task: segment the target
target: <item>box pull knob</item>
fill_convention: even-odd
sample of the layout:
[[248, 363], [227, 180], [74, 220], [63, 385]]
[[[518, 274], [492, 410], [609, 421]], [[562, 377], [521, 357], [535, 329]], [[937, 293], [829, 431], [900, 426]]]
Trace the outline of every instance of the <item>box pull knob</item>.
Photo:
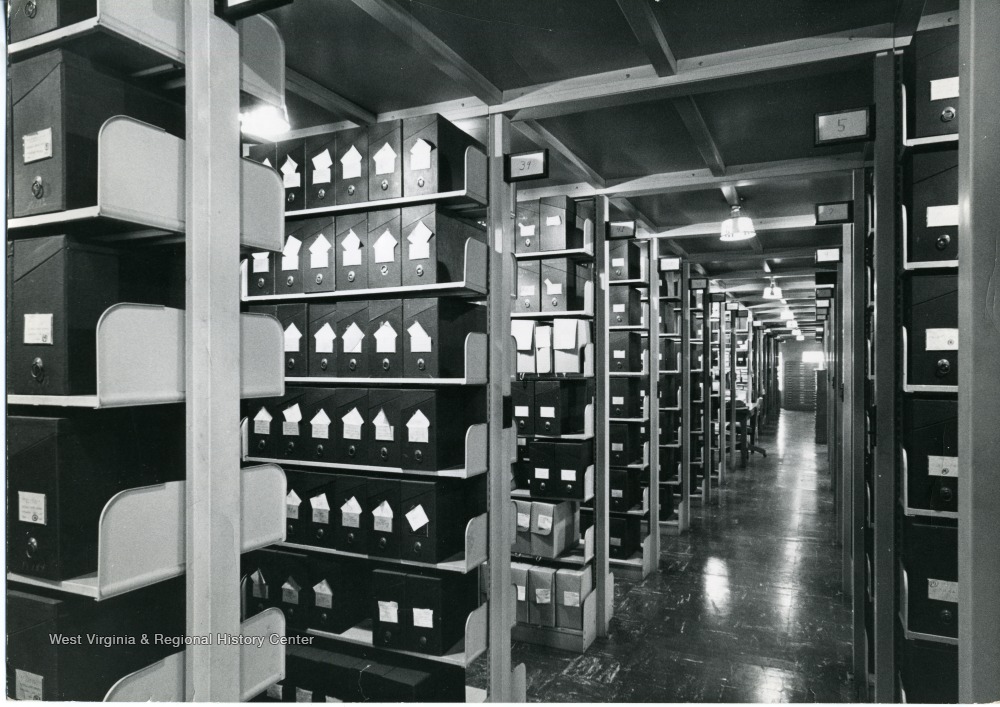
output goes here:
[[262, 440], [259, 440], [257, 445], [259, 450], [264, 450], [266, 447], [266, 440], [264, 439], [260, 439]]
[[357, 368], [357, 360], [352, 358], [349, 362], [349, 369], [354, 372]]
[[293, 286], [295, 280], [294, 276], [290, 275], [286, 278], [286, 285], [290, 287]]
[[295, 361], [294, 357], [289, 357], [287, 361], [287, 368], [290, 370], [294, 369], [295, 365]]
[[384, 641], [382, 642], [387, 644], [391, 642], [392, 638], [392, 632], [387, 630], [383, 632], [382, 640]]
[[937, 250], [942, 251], [946, 249], [950, 245], [951, 239], [950, 234], [943, 234], [936, 239], [936, 246]]
[[322, 457], [324, 453], [324, 446], [321, 444], [317, 444], [314, 453], [316, 457]]
[[294, 202], [295, 200], [295, 196], [296, 196], [294, 192], [289, 192], [286, 197], [286, 201], [290, 204]]
[[37, 540], [34, 536], [30, 536], [27, 538], [26, 551], [26, 556], [32, 559], [38, 550], [39, 544]]
[[383, 460], [387, 460], [389, 455], [388, 450], [385, 446], [380, 449], [380, 456]]
[[385, 549], [387, 545], [387, 538], [383, 537], [379, 539], [379, 543], [378, 544], [380, 549]]
[[31, 189], [33, 196], [37, 199], [41, 199], [44, 195], [44, 188], [42, 178], [41, 176], [36, 176], [32, 184]]
[[286, 445], [286, 451], [288, 454], [292, 454], [294, 452], [295, 448], [295, 442], [293, 441], [289, 441]]
[[295, 526], [293, 523], [289, 522], [288, 524], [287, 522], [287, 528], [286, 535], [290, 537], [295, 535]]
[[422, 451], [417, 449], [414, 453], [414, 460], [418, 463], [422, 461]]
[[949, 360], [943, 358], [939, 359], [936, 365], [936, 374], [941, 377], [948, 375], [951, 371], [951, 364]]
[[28, 0], [24, 6], [24, 10], [25, 14], [29, 19], [33, 19], [37, 13], [37, 4], [36, 0]]
[[530, 247], [532, 243], [532, 241], [530, 238], [526, 238], [524, 242], [526, 247]]
[[316, 528], [315, 533], [316, 537], [320, 539], [324, 537], [325, 533], [325, 529], [323, 528]]
[[380, 266], [380, 272], [383, 276], [387, 275], [388, 271], [388, 265], [384, 264]]
[[942, 112], [940, 117], [941, 121], [946, 123], [951, 121], [955, 118], [957, 113], [955, 108], [950, 106], [945, 108]]
[[42, 382], [45, 376], [43, 360], [39, 357], [35, 357], [30, 368], [32, 378], [38, 382]]
[[417, 265], [415, 270], [418, 277], [422, 277], [424, 273], [424, 269], [422, 265]]
[[356, 278], [355, 272], [353, 270], [348, 272], [348, 281], [350, 282], [354, 282]]
[[324, 358], [320, 360], [320, 369], [324, 371], [328, 370], [329, 363], [327, 358]]
[[350, 185], [347, 190], [349, 195], [352, 196], [356, 193], [356, 188], [354, 185]]
[[353, 532], [347, 534], [347, 541], [348, 545], [353, 545], [355, 540], [355, 536]]
[[318, 190], [317, 195], [318, 199], [322, 200], [325, 199], [326, 194], [326, 190], [322, 188]]
[[940, 612], [940, 618], [943, 624], [951, 624], [954, 617], [952, 611], [948, 609], [945, 609]]
[[323, 281], [323, 273], [319, 273], [315, 275], [315, 282], [317, 285], [321, 285]]
[[552, 306], [558, 306], [558, 299], [554, 297], [553, 297], [551, 301]]
[[422, 543], [418, 541], [414, 543], [413, 547], [413, 551], [415, 555], [420, 555], [422, 552]]
[[417, 362], [417, 366], [418, 370], [422, 371], [426, 370], [426, 363], [424, 359], [420, 358]]
[[531, 308], [531, 302], [529, 299], [525, 298], [523, 304], [526, 310]]
[[388, 358], [384, 358], [382, 364], [383, 370], [388, 371], [390, 370], [390, 362]]
[[348, 455], [352, 457], [356, 455], [356, 448], [353, 444], [348, 447]]
[[389, 184], [388, 180], [384, 179], [383, 179], [380, 186], [383, 191], [387, 190], [389, 186]]
[[419, 644], [422, 648], [426, 648], [427, 646], [427, 637], [425, 636], [421, 636], [419, 640]]
[[259, 277], [257, 280], [257, 286], [260, 290], [261, 289], [265, 287], [266, 281], [264, 277]]
[[417, 186], [421, 188], [425, 186], [426, 183], [424, 178], [420, 177], [417, 181]]
[[943, 502], [949, 503], [953, 500], [954, 496], [952, 489], [948, 487], [942, 487], [939, 492], [940, 496]]
[[545, 430], [547, 431], [551, 430], [552, 426], [552, 425], [551, 421], [545, 421], [544, 426]]

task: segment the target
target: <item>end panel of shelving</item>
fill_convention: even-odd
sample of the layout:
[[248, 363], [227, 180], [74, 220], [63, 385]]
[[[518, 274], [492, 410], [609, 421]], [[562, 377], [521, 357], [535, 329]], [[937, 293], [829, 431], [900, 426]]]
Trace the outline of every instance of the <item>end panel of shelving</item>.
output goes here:
[[246, 158], [240, 160], [241, 172], [241, 191], [240, 195], [241, 223], [241, 245], [249, 249], [277, 252], [282, 251], [284, 238], [284, 213], [285, 191], [282, 181], [276, 170]]
[[284, 637], [286, 633], [285, 617], [279, 608], [270, 608], [242, 622], [240, 632], [243, 637], [257, 637], [261, 639], [259, 646], [245, 643], [240, 646], [240, 694], [243, 701], [249, 700], [285, 677], [285, 645], [272, 643], [272, 636]]
[[127, 702], [131, 703], [152, 702], [184, 702], [185, 684], [185, 663], [186, 653], [182, 650], [144, 668], [125, 676], [115, 683], [106, 695], [103, 702]]
[[240, 394], [242, 399], [281, 396], [285, 391], [285, 382], [283, 362], [284, 331], [279, 321], [271, 315], [250, 313], [243, 313], [240, 317]]
[[[236, 22], [239, 35], [240, 70], [240, 88], [244, 92], [271, 105], [285, 107], [285, 42], [275, 23], [263, 15], [254, 15]], [[278, 213], [284, 214], [284, 203]]]
[[284, 471], [278, 465], [268, 464], [244, 469], [241, 473], [242, 486], [241, 491], [241, 550], [247, 552], [284, 541], [286, 536], [286, 504], [287, 483]]

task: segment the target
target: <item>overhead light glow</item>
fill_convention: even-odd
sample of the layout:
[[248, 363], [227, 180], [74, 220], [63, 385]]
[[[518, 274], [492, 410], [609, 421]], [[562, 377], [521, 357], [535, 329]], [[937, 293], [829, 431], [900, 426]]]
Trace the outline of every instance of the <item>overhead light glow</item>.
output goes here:
[[805, 339], [804, 335], [800, 333], [796, 335], [796, 340], [799, 341], [804, 341]]
[[797, 322], [794, 318], [790, 318], [785, 321], [786, 327], [786, 328], [793, 329], [797, 326]]
[[771, 278], [770, 285], [764, 288], [763, 294], [763, 298], [769, 300], [774, 300], [781, 299], [782, 295], [781, 289], [777, 286], [774, 278]]
[[241, 132], [247, 135], [265, 140], [272, 141], [287, 133], [290, 129], [290, 124], [288, 120], [286, 110], [270, 104], [261, 104], [249, 108], [240, 114]]
[[721, 223], [721, 233], [720, 237], [722, 241], [732, 242], [750, 239], [756, 236], [755, 229], [752, 220], [748, 217], [740, 215], [740, 207], [737, 205], [732, 207], [731, 217]]
[[781, 311], [780, 316], [783, 319], [787, 321], [788, 320], [794, 319], [794, 313], [787, 307]]

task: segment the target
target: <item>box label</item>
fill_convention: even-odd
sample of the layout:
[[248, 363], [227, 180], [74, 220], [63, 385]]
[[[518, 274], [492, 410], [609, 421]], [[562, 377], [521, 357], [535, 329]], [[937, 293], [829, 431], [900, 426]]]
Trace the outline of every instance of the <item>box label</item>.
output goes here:
[[613, 313], [624, 313], [626, 310], [626, 304], [613, 304], [612, 309]]
[[928, 599], [953, 603], [958, 603], [958, 582], [935, 579], [928, 579]]
[[626, 357], [626, 352], [623, 350], [614, 350], [613, 353], [613, 357], [616, 359], [625, 359]]
[[622, 498], [623, 496], [623, 491], [619, 489], [613, 489], [612, 488], [611, 493], [612, 498]]
[[530, 413], [529, 406], [515, 406], [514, 411], [514, 417], [529, 417]]
[[398, 603], [391, 601], [378, 601], [379, 621], [385, 623], [398, 623]]
[[387, 501], [383, 501], [373, 512], [374, 521], [373, 525], [374, 531], [389, 533], [393, 532], [393, 520], [394, 514], [391, 507]]
[[526, 513], [518, 512], [517, 515], [517, 528], [526, 530], [530, 528], [530, 514]]
[[413, 532], [418, 531], [429, 523], [429, 519], [421, 505], [418, 505], [405, 515], [405, 516]]
[[925, 351], [955, 351], [959, 350], [959, 333], [958, 329], [952, 328], [930, 328], [926, 330]]
[[613, 258], [611, 262], [612, 267], [625, 267], [625, 258]]
[[611, 448], [612, 446], [612, 451], [616, 452], [620, 452], [624, 451], [624, 445], [621, 443], [612, 443]]
[[295, 702], [312, 702], [312, 691], [297, 687], [295, 689]]
[[953, 457], [928, 455], [928, 474], [931, 476], [958, 478], [959, 473], [958, 464], [958, 457]]
[[535, 593], [535, 603], [540, 604], [547, 604], [551, 603], [551, 588], [536, 588]]
[[268, 687], [266, 693], [269, 698], [281, 701], [283, 698], [283, 686], [280, 684], [273, 684]]
[[563, 291], [562, 283], [557, 282], [553, 282], [547, 279], [545, 280], [546, 290], [546, 294], [552, 296], [557, 296], [562, 295]]
[[46, 514], [46, 495], [39, 493], [18, 491], [18, 508], [20, 521], [43, 525], [47, 525]]
[[256, 274], [259, 273], [269, 273], [269, 262], [270, 254], [265, 252], [266, 253], [252, 253], [252, 273]]
[[560, 477], [562, 481], [576, 482], [576, 470], [572, 469], [562, 469], [560, 473]]
[[547, 531], [551, 530], [553, 522], [552, 516], [540, 515], [538, 518], [538, 529], [543, 531]]
[[623, 405], [625, 404], [625, 400], [623, 396], [613, 396], [612, 399], [612, 404], [615, 405]]
[[517, 595], [517, 601], [526, 601], [526, 587], [522, 585], [516, 585]]
[[959, 224], [959, 206], [956, 204], [952, 205], [943, 205], [928, 207], [926, 210], [926, 224], [928, 228], [941, 227], [957, 227]]
[[579, 592], [571, 591], [564, 591], [563, 600], [563, 605], [570, 607], [576, 607], [580, 606], [580, 596]]
[[610, 538], [610, 545], [612, 546], [619, 547], [623, 544], [621, 538], [611, 537]]
[[427, 609], [413, 608], [413, 623], [414, 627], [419, 628], [434, 629], [433, 610]]
[[23, 343], [30, 345], [53, 345], [53, 314], [49, 313], [39, 314], [24, 314], [24, 330]]
[[294, 490], [291, 490], [286, 497], [286, 517], [289, 519], [299, 519], [299, 508], [301, 503], [301, 499]]
[[53, 146], [52, 129], [48, 128], [43, 130], [28, 134], [23, 136], [23, 163], [27, 164], [44, 159], [53, 157]]
[[549, 472], [548, 468], [535, 468], [534, 473], [536, 479], [542, 479], [546, 480], [549, 479]]
[[312, 522], [316, 524], [329, 525], [329, 513], [330, 509], [326, 494], [321, 494], [312, 498], [310, 502], [312, 514]]
[[540, 417], [544, 418], [553, 419], [556, 417], [555, 412], [555, 407], [543, 406], [539, 408], [539, 413]]
[[959, 83], [959, 76], [942, 79], [930, 80], [930, 100], [934, 101], [958, 98], [960, 94]]

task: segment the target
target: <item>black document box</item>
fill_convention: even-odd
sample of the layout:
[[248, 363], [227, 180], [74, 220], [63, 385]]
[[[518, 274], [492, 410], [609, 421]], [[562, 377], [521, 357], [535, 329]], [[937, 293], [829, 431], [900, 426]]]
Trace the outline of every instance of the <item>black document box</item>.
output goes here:
[[641, 326], [641, 305], [639, 291], [630, 287], [612, 287], [609, 293], [609, 299], [610, 311], [608, 320], [611, 326]]
[[334, 434], [333, 444], [334, 454], [334, 463], [349, 465], [366, 465], [370, 463], [369, 448], [373, 438], [373, 430], [365, 416], [369, 408], [369, 390], [364, 388], [335, 388], [333, 396], [332, 407], [334, 411], [332, 418]]
[[401, 525], [403, 521], [400, 505], [400, 481], [395, 479], [378, 479], [370, 478], [367, 482], [367, 491], [369, 511], [369, 555], [400, 559], [401, 539]]
[[274, 316], [278, 319], [284, 332], [284, 347], [285, 375], [289, 377], [304, 377], [308, 375], [309, 352], [307, 304], [281, 304], [279, 305], [255, 305], [248, 308], [248, 312]]
[[539, 202], [539, 207], [540, 250], [545, 251], [578, 248], [583, 246], [583, 231], [577, 230], [576, 203], [573, 199], [563, 196], [541, 198]]
[[610, 463], [615, 466], [625, 466], [639, 460], [642, 454], [638, 425], [631, 423], [610, 423], [609, 427], [610, 453]]
[[530, 482], [530, 493], [533, 498], [548, 498], [578, 500], [584, 500], [587, 491], [586, 472], [594, 463], [593, 449], [594, 445], [593, 440], [573, 441], [538, 441], [529, 442], [532, 475]]
[[305, 140], [301, 138], [277, 142], [275, 146], [276, 156], [275, 167], [282, 178], [285, 189], [285, 211], [297, 211], [305, 208], [305, 180], [304, 175], [306, 171]]
[[182, 406], [173, 406], [100, 411], [56, 417], [32, 417], [12, 416], [8, 418], [7, 539], [9, 571], [50, 580], [66, 580], [97, 570], [99, 523], [102, 511], [111, 497], [122, 490], [184, 479], [184, 415]]
[[370, 258], [368, 230], [368, 213], [347, 214], [336, 217], [336, 244], [334, 249], [336, 253], [336, 288], [341, 291], [364, 289], [369, 288], [368, 269], [368, 259]]
[[641, 495], [641, 489], [638, 480], [638, 472], [625, 468], [611, 468], [609, 476], [610, 490], [610, 510], [617, 512], [624, 512], [630, 510], [638, 501]]
[[333, 516], [331, 509], [336, 499], [334, 487], [335, 477], [324, 473], [285, 469], [287, 483], [286, 508], [286, 541], [294, 543], [325, 547], [333, 547]]
[[[175, 646], [154, 643], [152, 636], [157, 633], [172, 637], [182, 637], [185, 633], [185, 604], [183, 579], [174, 579], [99, 602], [86, 598], [35, 589], [7, 587], [7, 693], [9, 698], [21, 700], [68, 701], [101, 701], [118, 680], [177, 651]], [[90, 645], [87, 634], [105, 637], [126, 637], [134, 640], [134, 645]], [[57, 643], [50, 638], [59, 634], [68, 638], [81, 637], [80, 645]], [[150, 637], [148, 645], [141, 642], [144, 634]]]
[[540, 294], [541, 280], [541, 261], [519, 261], [517, 267], [516, 298], [514, 304], [515, 313], [537, 313], [541, 311], [541, 298]]
[[282, 253], [276, 254], [273, 259], [274, 265], [274, 272], [275, 294], [299, 294], [303, 293], [302, 272], [302, 257], [304, 252], [302, 247], [303, 231], [303, 222], [297, 221], [285, 221], [285, 236]]
[[906, 518], [903, 527], [903, 552], [902, 565], [907, 577], [907, 585], [904, 589], [908, 611], [906, 618], [907, 629], [912, 632], [957, 639], [959, 618], [958, 591], [958, 534], [954, 522]]
[[908, 385], [958, 386], [959, 343], [958, 320], [958, 274], [911, 274], [904, 281], [904, 311], [903, 320], [908, 332], [908, 360], [903, 364], [908, 367]]
[[913, 137], [921, 138], [958, 133], [958, 113], [961, 101], [959, 95], [959, 29], [957, 25], [914, 33], [907, 73], [908, 89], [912, 91], [910, 106], [913, 115], [912, 122]]
[[465, 345], [467, 336], [472, 333], [484, 333], [486, 326], [486, 308], [468, 301], [449, 298], [408, 298], [403, 301], [403, 318], [401, 335], [405, 341], [403, 352], [404, 362], [403, 371], [406, 378], [458, 378], [467, 376], [475, 371], [475, 367], [486, 362], [465, 361]]
[[247, 260], [246, 283], [246, 292], [249, 297], [269, 296], [274, 294], [275, 259], [279, 259], [282, 255], [272, 252], [264, 251], [260, 252], [252, 252]]
[[635, 378], [613, 377], [609, 379], [609, 392], [611, 404], [610, 409], [610, 417], [615, 418], [641, 418], [643, 410], [643, 401], [641, 381]]
[[908, 209], [908, 259], [913, 262], [944, 261], [957, 260], [959, 251], [958, 212], [958, 151], [956, 147], [950, 146], [941, 150], [910, 152], [904, 175], [904, 186]]
[[637, 332], [612, 331], [610, 335], [609, 344], [610, 356], [609, 367], [612, 372], [642, 372], [642, 352], [643, 348], [641, 335]]
[[368, 554], [369, 539], [368, 520], [371, 510], [368, 505], [367, 486], [367, 479], [364, 477], [336, 474], [334, 485], [334, 493], [331, 505], [334, 522], [334, 548], [341, 551], [362, 554]]
[[271, 585], [269, 592], [274, 598], [275, 605], [282, 610], [289, 628], [301, 631], [307, 628], [313, 602], [312, 589], [311, 557], [305, 555], [288, 552], [271, 553], [271, 559], [275, 567], [271, 572], [271, 578], [277, 586]]
[[8, 346], [7, 377], [8, 393], [35, 395], [81, 395], [96, 393], [96, 324], [107, 308], [119, 301], [119, 257], [113, 250], [81, 244], [66, 235], [8, 242], [7, 278]]
[[513, 417], [518, 435], [530, 437], [535, 434], [535, 382], [530, 380], [516, 380], [511, 382], [511, 391], [513, 410]]
[[641, 255], [639, 245], [629, 240], [612, 241], [609, 245], [609, 281], [617, 281], [635, 279], [640, 277], [640, 259]]
[[405, 429], [402, 417], [403, 406], [407, 403], [407, 391], [397, 389], [371, 388], [368, 393], [368, 411], [367, 422], [372, 427], [373, 441], [370, 446], [369, 464], [397, 468], [402, 467], [402, 436]]
[[407, 648], [407, 620], [409, 612], [406, 591], [406, 573], [377, 569], [372, 572], [371, 585], [371, 614], [373, 627], [372, 636], [374, 646], [389, 648]]
[[316, 557], [309, 558], [312, 585], [310, 594], [312, 602], [307, 620], [308, 627], [316, 630], [339, 634], [363, 622], [368, 617], [368, 583], [369, 575], [364, 561], [345, 558], [332, 559]]
[[551, 381], [537, 380], [534, 385], [534, 424], [535, 434], [553, 436], [584, 433], [586, 425], [586, 409], [592, 398], [592, 391], [587, 380], [573, 380]]
[[336, 266], [335, 251], [336, 235], [334, 217], [318, 217], [297, 222], [295, 234], [302, 242], [299, 258], [300, 262], [302, 291], [306, 293], [325, 292], [332, 292], [336, 290]]
[[587, 263], [580, 262], [567, 258], [558, 258], [541, 261], [540, 281], [541, 311], [546, 312], [574, 312], [583, 311], [586, 303], [587, 286], [591, 284], [592, 274], [591, 266]]
[[305, 138], [305, 153], [306, 163], [304, 167], [306, 188], [305, 207], [311, 209], [330, 207], [336, 205], [335, 175], [338, 158], [337, 142], [338, 132], [329, 132]]
[[910, 639], [904, 639], [900, 667], [900, 686], [905, 693], [905, 701], [910, 704], [957, 704], [959, 700], [958, 677], [958, 646]]
[[400, 486], [400, 501], [402, 540], [402, 559], [430, 563], [442, 562], [464, 551], [465, 528], [469, 514], [465, 507], [465, 497], [462, 484], [453, 480], [411, 481], [403, 480]]
[[337, 304], [335, 316], [337, 322], [335, 327], [336, 339], [335, 344], [338, 376], [346, 378], [369, 378], [369, 357], [368, 352], [374, 349], [374, 338], [369, 330], [368, 301], [342, 301]]
[[312, 304], [307, 305], [308, 331], [305, 345], [308, 349], [308, 369], [310, 377], [319, 378], [337, 377], [338, 373], [337, 361], [339, 354], [337, 326], [337, 304]]
[[958, 402], [954, 400], [907, 396], [903, 405], [903, 447], [906, 457], [907, 504], [910, 508], [943, 512], [957, 512], [958, 496]]
[[472, 146], [482, 147], [476, 140], [439, 114], [403, 119], [402, 126], [403, 193], [406, 197], [465, 190], [465, 149]]
[[405, 593], [409, 615], [407, 622], [407, 647], [411, 651], [433, 655], [444, 655], [454, 646], [464, 639], [466, 619], [477, 606], [478, 595], [477, 572], [464, 575], [428, 576], [407, 573]]
[[369, 300], [368, 307], [368, 334], [366, 338], [370, 339], [368, 351], [368, 369], [372, 378], [399, 378], [403, 376], [403, 363], [404, 319], [403, 301], [399, 299]]
[[616, 559], [627, 559], [633, 556], [639, 549], [641, 543], [640, 536], [641, 525], [640, 520], [636, 515], [627, 517], [611, 517], [609, 524], [609, 556]]
[[283, 459], [293, 460], [302, 459], [307, 451], [308, 439], [305, 433], [309, 425], [306, 413], [308, 401], [308, 395], [313, 392], [307, 388], [287, 387], [284, 395], [275, 407], [274, 421], [277, 437], [275, 445], [276, 456]]
[[369, 200], [368, 182], [369, 174], [369, 166], [368, 131], [366, 127], [341, 131], [337, 134], [336, 157], [334, 162], [335, 180], [334, 190], [336, 205], [342, 205], [365, 202]]
[[402, 143], [402, 122], [397, 120], [368, 125], [369, 161], [368, 159], [369, 201], [399, 198], [403, 196]]
[[401, 210], [402, 234], [402, 275], [401, 284], [408, 287], [459, 282], [465, 281], [468, 274], [465, 270], [467, 243], [470, 239], [485, 243], [485, 232], [475, 224], [449, 215], [432, 205], [406, 207]]
[[407, 390], [401, 418], [405, 429], [401, 430], [403, 468], [411, 470], [441, 470], [460, 467], [466, 462], [466, 435], [469, 426], [485, 421], [485, 401], [482, 390], [464, 388], [455, 390]]
[[516, 214], [517, 230], [515, 238], [515, 253], [529, 253], [539, 251], [540, 236], [539, 221], [539, 200], [517, 202]]
[[375, 289], [395, 288], [401, 286], [401, 221], [399, 208], [368, 212], [368, 251], [366, 255], [368, 266], [368, 287]]
[[57, 49], [11, 65], [9, 82], [11, 107], [11, 153], [8, 196], [8, 217], [24, 217], [96, 205], [98, 136], [105, 121], [114, 116], [125, 115], [156, 126], [178, 136], [184, 135], [184, 111], [182, 107], [103, 72], [83, 58], [61, 49]]

